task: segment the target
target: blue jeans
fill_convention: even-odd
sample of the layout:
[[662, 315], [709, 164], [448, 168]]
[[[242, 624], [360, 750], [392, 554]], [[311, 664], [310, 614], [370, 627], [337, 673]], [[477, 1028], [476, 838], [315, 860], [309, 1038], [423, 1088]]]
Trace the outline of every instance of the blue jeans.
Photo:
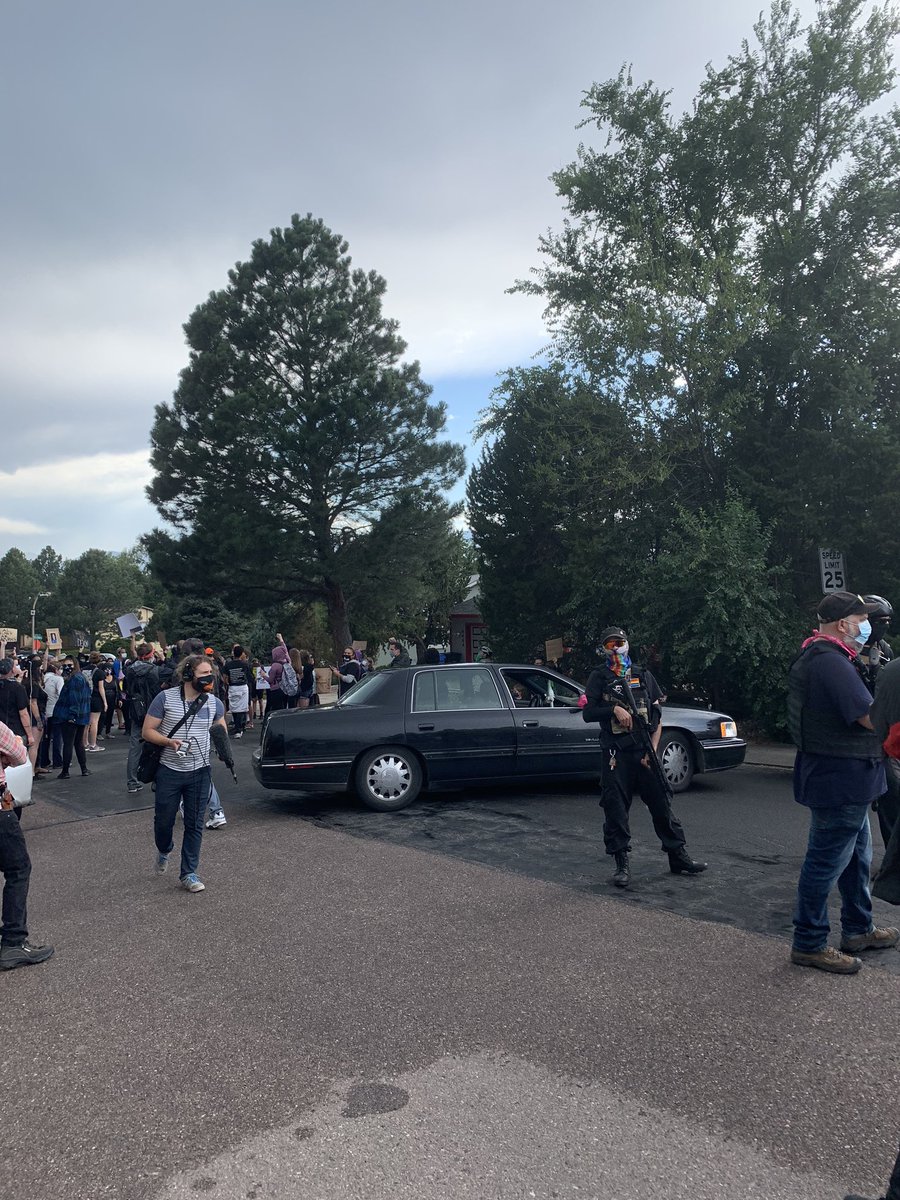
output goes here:
[[174, 847], [173, 833], [180, 802], [184, 805], [184, 828], [181, 853], [180, 878], [195, 872], [198, 866], [204, 825], [205, 810], [210, 797], [211, 773], [208, 767], [186, 772], [176, 771], [161, 764], [158, 768], [155, 783], [154, 833], [156, 846], [159, 853], [168, 855]]
[[794, 918], [793, 948], [804, 953], [817, 952], [826, 946], [830, 928], [827, 911], [829, 895], [836, 882], [842, 899], [841, 922], [843, 934], [848, 937], [864, 934], [873, 929], [871, 897], [869, 883], [872, 849], [867, 804], [848, 804], [835, 807], [810, 809], [810, 827], [807, 853], [800, 873], [797, 902]]

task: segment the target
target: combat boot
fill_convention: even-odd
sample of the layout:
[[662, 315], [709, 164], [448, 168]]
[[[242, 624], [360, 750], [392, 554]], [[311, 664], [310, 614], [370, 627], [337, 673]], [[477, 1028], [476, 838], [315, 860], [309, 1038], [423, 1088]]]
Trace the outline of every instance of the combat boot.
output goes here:
[[616, 887], [624, 888], [629, 885], [631, 876], [630, 874], [629, 857], [626, 851], [622, 851], [614, 853], [614, 858], [616, 870], [612, 877], [611, 881]]
[[692, 860], [683, 846], [679, 850], [669, 852], [670, 871], [674, 874], [680, 874], [684, 873], [692, 875], [701, 873], [707, 869], [708, 864]]

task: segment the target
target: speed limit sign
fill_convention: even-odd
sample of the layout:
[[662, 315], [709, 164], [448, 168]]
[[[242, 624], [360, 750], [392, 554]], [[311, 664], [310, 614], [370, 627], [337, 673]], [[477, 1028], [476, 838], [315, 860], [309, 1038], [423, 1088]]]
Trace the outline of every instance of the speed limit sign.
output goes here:
[[843, 554], [840, 550], [820, 548], [819, 554], [822, 588], [823, 592], [838, 591], [846, 590]]

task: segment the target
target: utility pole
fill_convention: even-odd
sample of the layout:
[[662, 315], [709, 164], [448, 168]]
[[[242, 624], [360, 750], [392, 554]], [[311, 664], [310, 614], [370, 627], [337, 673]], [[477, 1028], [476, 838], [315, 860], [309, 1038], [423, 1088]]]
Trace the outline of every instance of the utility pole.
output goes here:
[[31, 609], [31, 629], [32, 649], [34, 648], [35, 634], [35, 622], [36, 610], [38, 599], [50, 596], [51, 592], [46, 592], [44, 593], [38, 593], [34, 598]]

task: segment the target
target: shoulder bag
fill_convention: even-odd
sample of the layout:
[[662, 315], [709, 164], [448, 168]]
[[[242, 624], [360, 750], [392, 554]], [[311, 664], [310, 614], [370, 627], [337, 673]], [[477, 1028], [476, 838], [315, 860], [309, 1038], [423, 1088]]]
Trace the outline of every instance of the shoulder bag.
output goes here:
[[[155, 780], [160, 762], [163, 746], [141, 739], [140, 746], [140, 757], [136, 773], [139, 781], [145, 784], [151, 783]], [[185, 712], [183, 716], [166, 736], [172, 738], [181, 727], [207, 703], [208, 696], [204, 694], [192, 702]]]

